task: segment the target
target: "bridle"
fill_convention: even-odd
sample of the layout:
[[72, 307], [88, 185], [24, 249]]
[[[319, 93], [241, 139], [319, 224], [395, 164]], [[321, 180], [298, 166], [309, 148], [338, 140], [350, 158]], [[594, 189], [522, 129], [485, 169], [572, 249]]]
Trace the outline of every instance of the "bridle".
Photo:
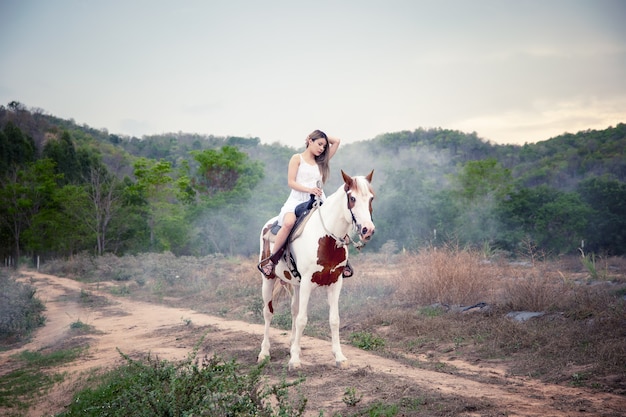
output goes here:
[[314, 209], [318, 211], [320, 220], [323, 227], [326, 233], [332, 237], [336, 242], [338, 247], [343, 247], [352, 244], [357, 250], [361, 250], [365, 246], [366, 242], [362, 241], [360, 236], [358, 223], [350, 205], [349, 196], [349, 190], [345, 190], [348, 207], [347, 207], [350, 212], [352, 220], [352, 224], [354, 231], [358, 237], [358, 241], [354, 241], [347, 233], [345, 237], [341, 238], [337, 236], [328, 229], [325, 224], [321, 212], [318, 208], [322, 205], [320, 201], [317, 197], [314, 205]]

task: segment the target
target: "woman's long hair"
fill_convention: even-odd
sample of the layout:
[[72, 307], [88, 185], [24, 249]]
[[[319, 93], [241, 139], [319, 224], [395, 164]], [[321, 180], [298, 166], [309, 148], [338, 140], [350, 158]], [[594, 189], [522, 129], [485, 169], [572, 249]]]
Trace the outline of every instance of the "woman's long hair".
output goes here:
[[321, 130], [316, 130], [309, 134], [305, 141], [307, 148], [309, 144], [309, 139], [313, 141], [323, 138], [327, 141], [327, 145], [324, 150], [320, 155], [315, 157], [316, 162], [319, 168], [322, 175], [322, 182], [325, 183], [330, 174], [329, 160], [328, 155], [328, 151], [330, 146], [327, 135]]

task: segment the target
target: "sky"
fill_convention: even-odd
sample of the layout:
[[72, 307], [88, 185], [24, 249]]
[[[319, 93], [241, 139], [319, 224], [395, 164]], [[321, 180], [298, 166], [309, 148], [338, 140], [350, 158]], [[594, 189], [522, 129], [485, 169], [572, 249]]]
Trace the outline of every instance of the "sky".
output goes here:
[[348, 0], [344, 1], [162, 0], [0, 0], [0, 106], [15, 100], [29, 108], [119, 135], [136, 136], [179, 132], [221, 136], [257, 137], [263, 142], [303, 148], [306, 135], [318, 128], [346, 143], [372, 139], [381, 134], [421, 128], [439, 128], [473, 132], [492, 143], [509, 144], [535, 143], [564, 133], [590, 129], [603, 129], [626, 121], [626, 1], [618, 0]]

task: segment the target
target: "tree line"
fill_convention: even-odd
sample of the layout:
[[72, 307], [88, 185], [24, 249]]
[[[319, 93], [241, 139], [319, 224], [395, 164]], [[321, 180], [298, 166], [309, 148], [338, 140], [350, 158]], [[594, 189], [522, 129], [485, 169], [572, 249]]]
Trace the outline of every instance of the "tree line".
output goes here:
[[[263, 221], [277, 213], [288, 192], [285, 175], [290, 154], [302, 151], [278, 144], [261, 144], [260, 139], [177, 133], [142, 137], [125, 137], [58, 118], [13, 101], [0, 109], [0, 253], [4, 259], [67, 257], [86, 251], [95, 255], [169, 251], [177, 255], [202, 256], [211, 253], [251, 255], [258, 250], [258, 233]], [[514, 145], [494, 145], [471, 133], [442, 129], [422, 129], [384, 134], [370, 140], [347, 144], [332, 162], [333, 175], [326, 188], [329, 195], [340, 183], [339, 168], [353, 175], [374, 170], [376, 239], [368, 245], [369, 251], [392, 247], [414, 250], [424, 245], [439, 245], [452, 242], [503, 251], [514, 255], [529, 245], [550, 254], [574, 253], [579, 250], [622, 256], [626, 251], [626, 158], [621, 150], [626, 148], [626, 124], [601, 130], [562, 135], [536, 144]]]

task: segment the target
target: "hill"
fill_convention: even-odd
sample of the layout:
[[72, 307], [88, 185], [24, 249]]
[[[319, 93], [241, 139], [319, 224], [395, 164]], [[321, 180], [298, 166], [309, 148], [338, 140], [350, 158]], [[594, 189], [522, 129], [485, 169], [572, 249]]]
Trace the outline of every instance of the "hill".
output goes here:
[[[208, 253], [247, 254], [257, 252], [257, 233], [263, 221], [276, 214], [287, 194], [285, 176], [288, 158], [300, 150], [277, 144], [261, 144], [258, 138], [223, 137], [182, 132], [140, 137], [121, 136], [46, 114], [41, 109], [29, 109], [16, 101], [0, 107], [0, 120], [4, 208], [1, 233], [7, 243], [1, 250], [5, 257], [19, 255], [19, 249], [48, 256], [62, 256], [93, 248], [99, 234], [87, 225], [73, 232], [73, 243], [41, 238], [63, 227], [75, 226], [69, 212], [59, 207], [78, 205], [87, 210], [67, 186], [77, 187], [88, 194], [94, 187], [93, 168], [103, 166], [118, 205], [102, 244], [102, 252], [119, 253], [168, 250], [179, 255], [203, 255]], [[340, 184], [339, 168], [353, 175], [375, 171], [373, 184], [377, 195], [374, 211], [378, 234], [367, 250], [417, 249], [425, 245], [461, 244], [484, 247], [513, 255], [529, 243], [548, 254], [573, 253], [580, 248], [599, 253], [622, 254], [626, 252], [626, 179], [626, 125], [621, 123], [614, 127], [563, 134], [534, 144], [504, 145], [489, 143], [475, 134], [440, 128], [387, 133], [365, 141], [343, 145], [332, 164], [332, 176], [325, 188], [330, 192]], [[13, 165], [25, 174], [28, 166], [46, 157], [55, 161], [53, 172], [61, 176], [43, 200], [11, 212], [9, 189], [25, 182], [7, 177]], [[167, 180], [162, 187], [137, 177], [137, 161]], [[25, 149], [34, 148], [32, 158], [14, 162], [14, 143]], [[223, 178], [226, 166], [233, 183], [208, 188], [208, 178]], [[22, 216], [24, 229], [18, 237], [9, 225], [16, 217]], [[237, 170], [228, 165], [237, 159]]]

